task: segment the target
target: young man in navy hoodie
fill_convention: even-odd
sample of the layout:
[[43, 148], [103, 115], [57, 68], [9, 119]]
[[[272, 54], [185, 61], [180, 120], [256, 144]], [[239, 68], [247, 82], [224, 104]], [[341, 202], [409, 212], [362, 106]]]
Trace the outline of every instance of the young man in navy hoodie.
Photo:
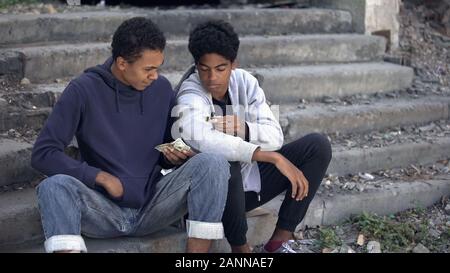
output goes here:
[[[51, 113], [34, 146], [32, 156], [32, 166], [48, 176], [37, 188], [38, 201], [45, 238], [45, 248], [47, 252], [88, 252], [81, 234], [95, 238], [108, 238], [122, 236], [141, 236], [152, 233], [170, 225], [188, 213], [187, 226], [188, 239], [186, 248], [188, 252], [208, 252], [212, 239], [222, 239], [224, 234], [221, 218], [225, 205], [230, 165], [224, 157], [203, 153], [195, 155], [191, 152], [181, 153], [169, 148], [160, 154], [154, 147], [171, 140], [171, 110], [175, 102], [174, 93], [167, 79], [157, 73], [164, 60], [165, 36], [149, 18], [137, 17], [123, 22], [115, 32], [112, 42], [112, 56], [103, 64], [88, 69], [80, 76], [69, 83]], [[64, 151], [75, 135], [82, 160], [76, 160], [66, 155]], [[162, 166], [166, 168], [179, 165], [176, 170], [164, 176], [160, 172]]]

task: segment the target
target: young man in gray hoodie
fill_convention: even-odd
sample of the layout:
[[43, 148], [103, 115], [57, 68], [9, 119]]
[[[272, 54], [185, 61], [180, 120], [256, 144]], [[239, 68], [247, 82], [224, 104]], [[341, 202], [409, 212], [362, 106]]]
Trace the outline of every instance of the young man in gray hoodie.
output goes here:
[[241, 162], [241, 175], [229, 180], [227, 201], [222, 220], [226, 237], [231, 246], [233, 252], [252, 252], [246, 240], [247, 225], [245, 212], [259, 207], [286, 190], [286, 195], [279, 211], [279, 218], [272, 236], [264, 247], [264, 252], [294, 252], [290, 246], [294, 239], [293, 232], [304, 216], [325, 174], [331, 158], [331, 147], [327, 138], [319, 134], [311, 134], [283, 146], [283, 134], [279, 124], [266, 101], [264, 93], [260, 87], [256, 78], [246, 71], [238, 68], [236, 59], [240, 40], [231, 25], [223, 21], [211, 21], [198, 25], [191, 33], [189, 39], [189, 49], [195, 61], [195, 65], [186, 73], [177, 88], [177, 113], [180, 117], [176, 125], [184, 140], [197, 151], [218, 154], [225, 157], [230, 162]]

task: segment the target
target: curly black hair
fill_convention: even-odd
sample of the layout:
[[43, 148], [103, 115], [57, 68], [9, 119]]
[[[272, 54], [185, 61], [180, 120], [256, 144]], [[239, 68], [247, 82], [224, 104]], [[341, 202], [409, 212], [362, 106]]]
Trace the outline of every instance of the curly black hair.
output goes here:
[[224, 57], [232, 62], [236, 59], [240, 43], [238, 35], [230, 24], [222, 20], [211, 20], [198, 25], [191, 31], [189, 39], [189, 50], [193, 57], [197, 65], [200, 58], [204, 55], [210, 53], [215, 53]]
[[141, 57], [142, 51], [147, 49], [163, 51], [166, 44], [166, 39], [164, 35], [157, 25], [147, 18], [141, 17], [134, 17], [123, 22], [114, 33], [111, 45], [113, 58], [115, 61], [119, 56], [124, 58], [128, 62], [132, 63]]

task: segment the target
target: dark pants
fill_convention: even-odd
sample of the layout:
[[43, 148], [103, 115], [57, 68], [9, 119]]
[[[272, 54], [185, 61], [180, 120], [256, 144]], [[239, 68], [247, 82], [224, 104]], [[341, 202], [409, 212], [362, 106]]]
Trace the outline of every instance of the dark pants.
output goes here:
[[258, 207], [270, 201], [284, 191], [286, 191], [285, 197], [279, 211], [279, 217], [276, 226], [281, 229], [294, 232], [298, 224], [302, 221], [313, 198], [325, 174], [332, 157], [331, 146], [327, 138], [320, 134], [314, 133], [283, 146], [278, 152], [288, 159], [302, 171], [309, 183], [309, 191], [307, 197], [301, 201], [297, 201], [291, 197], [291, 184], [287, 178], [279, 172], [277, 168], [272, 164], [266, 163], [258, 163], [261, 177], [261, 184], [260, 201], [258, 201], [258, 195], [254, 192], [244, 192], [243, 187], [242, 178], [240, 172], [240, 164], [236, 162], [231, 163], [231, 175], [228, 187], [228, 196], [222, 220], [224, 227], [225, 235], [230, 245], [235, 246], [245, 245], [246, 241], [247, 225], [246, 216], [246, 212]]

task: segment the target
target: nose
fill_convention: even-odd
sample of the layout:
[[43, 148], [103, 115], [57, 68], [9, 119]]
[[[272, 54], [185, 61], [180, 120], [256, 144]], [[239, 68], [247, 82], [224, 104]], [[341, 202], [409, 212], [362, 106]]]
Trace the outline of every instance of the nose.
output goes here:
[[208, 78], [210, 81], [214, 81], [217, 77], [216, 73], [212, 71], [209, 73], [208, 74]]
[[157, 71], [153, 71], [149, 73], [148, 78], [150, 80], [156, 80], [158, 77], [158, 73]]

